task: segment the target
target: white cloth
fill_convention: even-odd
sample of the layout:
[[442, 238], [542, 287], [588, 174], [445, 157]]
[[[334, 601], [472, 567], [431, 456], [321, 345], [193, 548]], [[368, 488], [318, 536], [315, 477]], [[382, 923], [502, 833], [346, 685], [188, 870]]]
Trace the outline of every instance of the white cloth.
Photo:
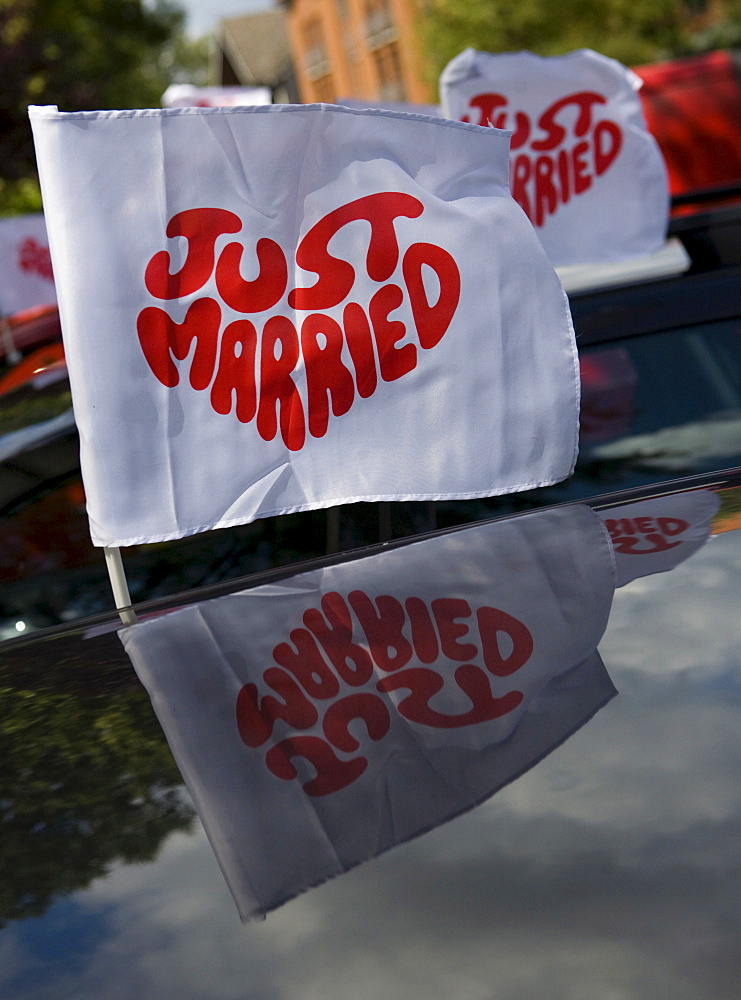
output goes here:
[[502, 132], [421, 116], [323, 106], [276, 105], [256, 108], [60, 113], [54, 108], [30, 109], [52, 248], [93, 539], [97, 545], [125, 545], [174, 537], [266, 516], [360, 500], [463, 498], [499, 494], [552, 483], [570, 475], [576, 457], [579, 385], [573, 331], [564, 291], [526, 220], [507, 192], [508, 135]]
[[267, 87], [199, 87], [188, 84], [171, 84], [162, 96], [162, 105], [167, 108], [198, 107], [227, 107], [265, 105], [270, 104], [272, 100], [271, 90]]
[[541, 57], [529, 52], [494, 54], [467, 49], [446, 65], [440, 79], [442, 113], [448, 117], [512, 130], [511, 167], [511, 192], [529, 216], [552, 262], [556, 266], [624, 260], [659, 250], [666, 237], [669, 207], [668, 175], [658, 144], [647, 130], [638, 93], [640, 78], [621, 64], [587, 49], [555, 57]]
[[123, 629], [119, 634], [138, 674], [147, 689], [243, 919], [262, 914], [300, 893], [473, 807], [542, 759], [590, 718], [616, 693], [596, 650], [607, 622], [615, 585], [610, 541], [598, 516], [587, 507], [575, 505], [475, 527], [195, 605]]
[[616, 586], [620, 587], [637, 578], [670, 570], [691, 556], [709, 540], [713, 518], [721, 505], [717, 494], [707, 490], [695, 490], [687, 493], [649, 499], [603, 510], [599, 513], [610, 535], [615, 556], [617, 580]]
[[56, 303], [56, 294], [45, 221], [42, 213], [26, 215], [0, 219], [0, 315], [8, 316], [20, 311], [38, 306]]

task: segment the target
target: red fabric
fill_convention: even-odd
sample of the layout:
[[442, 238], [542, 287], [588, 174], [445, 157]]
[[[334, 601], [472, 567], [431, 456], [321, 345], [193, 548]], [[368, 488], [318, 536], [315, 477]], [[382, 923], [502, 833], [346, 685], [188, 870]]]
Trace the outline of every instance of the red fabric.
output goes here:
[[673, 195], [741, 180], [741, 80], [732, 55], [724, 50], [642, 67], [634, 70], [645, 81], [640, 93], [649, 128], [657, 139], [666, 161]]

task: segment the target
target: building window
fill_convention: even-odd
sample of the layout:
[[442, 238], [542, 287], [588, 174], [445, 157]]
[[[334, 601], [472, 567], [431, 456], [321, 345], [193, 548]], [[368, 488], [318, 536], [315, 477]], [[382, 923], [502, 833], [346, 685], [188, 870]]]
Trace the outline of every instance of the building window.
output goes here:
[[401, 102], [406, 101], [406, 96], [399, 50], [397, 43], [393, 42], [376, 49], [373, 53], [379, 84], [378, 98], [383, 100]]
[[394, 24], [388, 0], [366, 0], [365, 7], [365, 32], [367, 48], [373, 51], [396, 40], [398, 34]]
[[303, 58], [304, 68], [307, 76], [312, 83], [329, 74], [330, 66], [325, 42], [323, 29], [321, 21], [316, 18], [305, 23], [302, 30], [303, 52]]

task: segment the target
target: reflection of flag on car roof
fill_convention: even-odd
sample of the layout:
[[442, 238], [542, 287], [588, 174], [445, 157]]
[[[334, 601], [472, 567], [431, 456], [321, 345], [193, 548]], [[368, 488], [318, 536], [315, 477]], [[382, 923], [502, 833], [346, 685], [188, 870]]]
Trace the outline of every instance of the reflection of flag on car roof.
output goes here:
[[712, 520], [720, 505], [717, 495], [709, 490], [695, 490], [684, 493], [652, 498], [602, 510], [600, 514], [610, 535], [616, 562], [616, 585], [620, 587], [637, 578], [668, 571], [691, 556], [705, 544], [710, 536]]
[[420, 116], [313, 106], [60, 114], [53, 107], [31, 111], [52, 246], [92, 530], [96, 544], [122, 545], [177, 536], [275, 514], [358, 500], [460, 498], [503, 493], [551, 483], [570, 475], [576, 454], [578, 383], [573, 335], [564, 294], [530, 227], [508, 193], [506, 133]]
[[255, 916], [330, 878], [473, 807], [530, 768], [582, 725], [616, 693], [596, 651], [607, 623], [615, 578], [609, 539], [596, 513], [577, 505], [475, 527], [195, 605], [121, 630], [122, 641], [148, 691], [243, 918]]

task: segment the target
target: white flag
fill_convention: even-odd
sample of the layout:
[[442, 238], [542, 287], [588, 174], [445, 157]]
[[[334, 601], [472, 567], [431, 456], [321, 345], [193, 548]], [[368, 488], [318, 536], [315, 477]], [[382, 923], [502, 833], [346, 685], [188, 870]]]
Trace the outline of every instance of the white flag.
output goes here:
[[708, 490], [698, 490], [690, 492], [645, 500], [603, 510], [599, 512], [610, 535], [615, 556], [617, 580], [615, 585], [620, 587], [637, 578], [671, 570], [692, 555], [705, 544], [710, 536], [712, 521], [720, 506], [719, 496]]
[[508, 137], [504, 132], [419, 116], [331, 107], [274, 105], [260, 108], [61, 113], [54, 108], [31, 109], [75, 409], [93, 540], [98, 545], [125, 545], [173, 537], [262, 517], [360, 500], [467, 498], [521, 490], [561, 480], [572, 472], [577, 448], [578, 376], [573, 332], [565, 295], [529, 224], [507, 191]]
[[552, 262], [555, 266], [623, 260], [659, 250], [666, 237], [669, 207], [668, 177], [657, 142], [647, 130], [638, 93], [640, 78], [620, 63], [585, 49], [563, 56], [544, 58], [528, 52], [494, 54], [467, 49], [449, 63], [440, 77], [441, 107], [447, 117], [511, 130], [511, 192], [531, 220]]
[[272, 94], [269, 87], [199, 87], [188, 84], [171, 84], [162, 96], [162, 105], [169, 108], [196, 107], [227, 107], [265, 105], [272, 103]]
[[264, 913], [300, 893], [475, 806], [527, 770], [564, 741], [616, 693], [596, 650], [605, 629], [615, 586], [610, 542], [597, 514], [577, 505], [479, 526], [202, 603], [120, 630], [122, 641], [152, 701], [243, 919]]
[[56, 303], [56, 292], [44, 216], [40, 213], [0, 219], [0, 315], [5, 316], [38, 306]]

